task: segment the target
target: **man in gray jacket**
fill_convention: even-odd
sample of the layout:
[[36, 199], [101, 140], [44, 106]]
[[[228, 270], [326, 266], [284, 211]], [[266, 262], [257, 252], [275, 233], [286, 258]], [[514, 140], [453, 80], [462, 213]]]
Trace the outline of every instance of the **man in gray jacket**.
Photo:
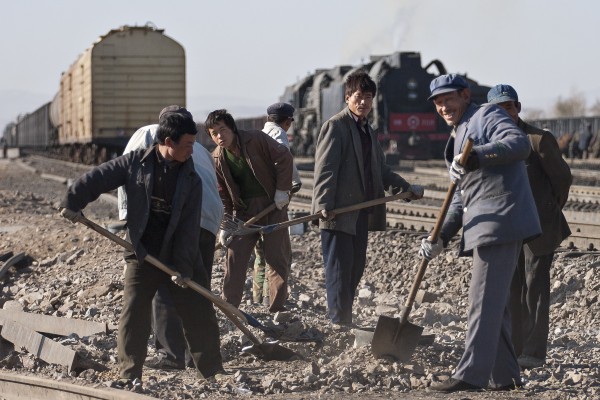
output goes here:
[[334, 325], [348, 326], [352, 324], [352, 308], [356, 290], [365, 270], [368, 230], [386, 230], [386, 211], [385, 204], [358, 211], [335, 215], [332, 210], [385, 196], [384, 189], [394, 193], [411, 191], [413, 200], [423, 197], [423, 187], [411, 185], [387, 166], [376, 135], [368, 122], [367, 117], [371, 110], [377, 86], [365, 71], [357, 71], [346, 78], [345, 99], [348, 106], [323, 124], [317, 142], [315, 161], [312, 213], [320, 212], [323, 217], [319, 221], [327, 291], [328, 316]]
[[[196, 124], [187, 112], [171, 113], [160, 120], [157, 132], [158, 143], [147, 149], [129, 153], [96, 167], [73, 183], [61, 205], [61, 215], [73, 221], [80, 211], [89, 203], [105, 193], [124, 185], [129, 204], [136, 204], [127, 210], [127, 232], [134, 249], [134, 253], [126, 252], [125, 259], [127, 263], [122, 313], [120, 318], [117, 341], [121, 379], [127, 382], [142, 378], [142, 368], [146, 355], [151, 326], [152, 299], [160, 286], [169, 282], [168, 288], [182, 322], [185, 337], [194, 363], [202, 377], [207, 378], [222, 372], [222, 364], [218, 324], [212, 304], [201, 295], [187, 288], [186, 280], [191, 279], [202, 285], [206, 285], [206, 273], [203, 268], [197, 245], [200, 239], [200, 226], [202, 194], [202, 182], [194, 170], [191, 156], [197, 131]], [[170, 277], [144, 260], [147, 254], [154, 256], [178, 272], [173, 280], [177, 285], [170, 283]]]
[[[520, 371], [512, 344], [509, 296], [511, 282], [523, 241], [540, 235], [540, 226], [524, 163], [530, 151], [530, 141], [504, 110], [495, 105], [487, 104], [480, 106], [471, 103], [469, 85], [461, 75], [451, 74], [437, 77], [430, 83], [431, 97], [438, 113], [453, 129], [446, 148], [445, 156], [451, 178], [458, 186], [442, 227], [439, 240], [433, 244], [429, 238], [421, 240], [420, 255], [428, 259], [437, 256], [462, 226], [461, 253], [473, 253], [473, 267], [469, 292], [468, 328], [465, 341], [465, 350], [453, 376], [446, 381], [430, 386], [434, 390], [449, 392], [487, 388], [505, 390], [521, 386]], [[459, 164], [462, 150], [469, 139], [475, 141], [465, 166]]]
[[526, 162], [528, 175], [543, 233], [537, 238], [523, 245], [513, 280], [511, 291], [512, 338], [519, 365], [524, 368], [541, 367], [545, 362], [549, 329], [550, 285], [550, 271], [555, 249], [572, 233], [561, 210], [567, 201], [572, 178], [570, 168], [563, 158], [555, 137], [549, 132], [530, 125], [519, 118], [521, 107], [517, 93], [511, 85], [500, 84], [493, 87], [488, 93], [488, 102], [504, 108], [510, 116], [528, 136], [532, 150]]

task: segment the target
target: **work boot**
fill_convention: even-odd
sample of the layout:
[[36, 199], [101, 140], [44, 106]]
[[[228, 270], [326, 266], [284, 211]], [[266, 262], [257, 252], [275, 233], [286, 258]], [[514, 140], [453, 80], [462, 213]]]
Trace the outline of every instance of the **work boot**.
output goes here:
[[152, 369], [169, 370], [184, 370], [186, 366], [168, 358], [164, 353], [158, 351], [157, 355], [151, 358], [147, 358], [144, 363], [144, 366]]
[[482, 389], [481, 387], [474, 385], [458, 379], [450, 378], [442, 382], [432, 384], [429, 389], [437, 391], [446, 393], [450, 393], [458, 391], [477, 391]]

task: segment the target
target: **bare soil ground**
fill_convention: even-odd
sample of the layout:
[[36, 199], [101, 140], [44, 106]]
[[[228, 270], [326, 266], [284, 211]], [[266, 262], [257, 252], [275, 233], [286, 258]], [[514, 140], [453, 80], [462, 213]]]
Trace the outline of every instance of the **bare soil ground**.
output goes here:
[[[452, 248], [431, 263], [422, 286], [432, 297], [411, 312], [411, 322], [425, 327], [425, 333], [436, 335], [432, 345], [418, 347], [409, 363], [399, 363], [389, 359], [374, 359], [369, 346], [354, 347], [354, 331], [336, 329], [327, 323], [323, 271], [318, 232], [310, 229], [301, 236], [293, 236], [293, 261], [288, 314], [277, 316], [283, 320], [277, 323], [262, 305], [252, 304], [250, 289], [241, 308], [265, 323], [271, 323], [289, 334], [322, 334], [323, 342], [281, 342], [305, 358], [291, 362], [264, 361], [240, 352], [247, 339], [220, 313], [222, 351], [226, 369], [233, 374], [222, 382], [199, 380], [192, 368], [181, 371], [144, 370], [143, 384], [131, 389], [155, 398], [174, 399], [204, 398], [211, 399], [259, 395], [274, 399], [383, 399], [391, 398], [422, 399], [439, 398], [462, 399], [519, 399], [531, 397], [545, 399], [600, 398], [599, 370], [600, 342], [598, 297], [600, 278], [596, 271], [600, 264], [600, 257], [592, 254], [563, 252], [557, 254], [552, 272], [551, 328], [548, 360], [545, 366], [523, 372], [524, 388], [509, 392], [467, 392], [445, 395], [429, 392], [427, 388], [433, 382], [446, 379], [461, 356], [466, 326], [467, 294], [471, 259], [457, 258]], [[123, 263], [121, 248], [80, 224], [72, 224], [58, 216], [57, 205], [67, 189], [65, 185], [19, 168], [14, 160], [0, 160], [0, 254], [25, 252], [27, 260], [10, 269], [0, 280], [0, 307], [21, 309], [27, 312], [106, 322], [113, 327], [117, 325], [121, 308]], [[355, 322], [362, 327], [374, 327], [380, 314], [398, 315], [417, 269], [417, 236], [391, 232], [370, 234], [368, 264], [355, 304]], [[32, 355], [5, 342], [0, 347], [0, 369], [68, 381], [83, 385], [110, 386], [118, 376], [116, 357], [116, 330], [105, 336], [54, 338], [109, 368], [104, 373], [89, 369], [77, 374], [68, 372], [65, 367], [46, 363]], [[116, 222], [117, 214], [115, 204], [97, 201], [83, 211], [87, 217], [101, 224]], [[222, 255], [217, 253], [212, 291], [219, 293], [223, 276]], [[50, 173], [79, 175], [79, 171], [51, 171]], [[149, 345], [149, 355], [155, 350]]]

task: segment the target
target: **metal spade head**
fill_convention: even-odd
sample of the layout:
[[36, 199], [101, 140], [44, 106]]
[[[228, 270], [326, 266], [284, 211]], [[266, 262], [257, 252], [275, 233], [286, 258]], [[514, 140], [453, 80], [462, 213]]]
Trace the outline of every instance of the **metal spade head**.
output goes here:
[[373, 354], [377, 357], [390, 356], [402, 362], [409, 361], [413, 353], [420, 340], [424, 328], [406, 321], [402, 324], [400, 319], [381, 315], [376, 326], [371, 345]]
[[254, 344], [242, 348], [243, 353], [251, 354], [267, 361], [273, 360], [280, 361], [291, 361], [304, 359], [301, 355], [289, 349], [279, 345], [277, 341], [269, 342], [266, 341], [259, 344], [254, 343]]

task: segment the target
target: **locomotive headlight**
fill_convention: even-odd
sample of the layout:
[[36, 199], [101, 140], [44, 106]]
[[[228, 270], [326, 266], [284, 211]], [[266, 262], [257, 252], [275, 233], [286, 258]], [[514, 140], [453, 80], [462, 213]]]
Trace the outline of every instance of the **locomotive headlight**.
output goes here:
[[413, 101], [417, 99], [418, 98], [418, 94], [417, 93], [413, 91], [409, 91], [407, 95], [409, 100], [413, 100]]
[[413, 91], [417, 89], [418, 85], [417, 80], [412, 78], [407, 81], [407, 88], [411, 91]]

